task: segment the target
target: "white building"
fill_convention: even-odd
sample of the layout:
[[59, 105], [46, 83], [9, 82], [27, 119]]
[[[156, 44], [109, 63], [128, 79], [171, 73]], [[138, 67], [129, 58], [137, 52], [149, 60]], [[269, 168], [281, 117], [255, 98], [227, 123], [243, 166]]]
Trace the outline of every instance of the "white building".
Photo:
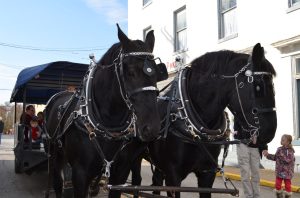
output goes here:
[[[260, 42], [266, 51], [266, 56], [274, 66], [277, 72], [277, 76], [274, 80], [276, 96], [276, 102], [278, 122], [276, 136], [273, 141], [269, 144], [269, 152], [275, 153], [277, 147], [280, 146], [280, 139], [282, 134], [287, 133], [293, 135], [296, 155], [300, 156], [300, 143], [300, 28], [299, 24], [300, 16], [300, 0], [280, 0], [272, 1], [250, 0], [217, 0], [213, 1], [185, 0], [128, 0], [128, 34], [130, 38], [136, 38], [143, 39], [148, 31], [153, 29], [155, 34], [155, 45], [154, 54], [162, 59], [168, 67], [169, 71], [173, 71], [175, 64], [175, 57], [182, 56], [184, 63], [189, 63], [195, 58], [209, 51], [213, 51], [226, 49], [243, 52], [251, 52], [252, 48], [256, 43]], [[263, 164], [269, 165], [264, 159]], [[296, 164], [300, 164], [299, 157]]]

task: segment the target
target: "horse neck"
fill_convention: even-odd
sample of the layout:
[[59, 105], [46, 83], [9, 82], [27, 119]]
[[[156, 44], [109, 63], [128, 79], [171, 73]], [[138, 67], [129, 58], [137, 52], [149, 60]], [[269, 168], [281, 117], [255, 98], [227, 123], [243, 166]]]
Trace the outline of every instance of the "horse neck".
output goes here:
[[193, 73], [192, 75], [189, 79], [189, 86], [188, 91], [190, 95], [191, 100], [195, 110], [201, 118], [207, 125], [209, 127], [213, 127], [220, 119], [223, 114], [223, 112], [226, 107], [227, 102], [225, 100], [225, 95], [224, 84], [219, 84], [220, 82], [216, 80], [212, 79], [206, 79], [210, 82], [198, 83], [199, 82], [194, 83], [195, 79], [199, 79], [199, 76], [193, 76]]
[[95, 102], [95, 106], [97, 106], [92, 108], [97, 108], [100, 114], [102, 120], [105, 122], [120, 124], [124, 119], [129, 112], [128, 108], [125, 103], [120, 91], [120, 87], [113, 67], [106, 69], [98, 69], [95, 74], [93, 86]]

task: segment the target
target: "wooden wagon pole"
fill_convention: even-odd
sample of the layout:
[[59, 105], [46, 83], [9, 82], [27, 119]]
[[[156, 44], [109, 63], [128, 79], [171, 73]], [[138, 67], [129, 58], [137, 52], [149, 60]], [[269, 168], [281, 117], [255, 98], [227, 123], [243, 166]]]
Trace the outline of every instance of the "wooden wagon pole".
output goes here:
[[108, 190], [117, 190], [123, 192], [130, 192], [149, 191], [161, 191], [180, 192], [184, 192], [203, 193], [211, 193], [228, 194], [232, 194], [230, 195], [236, 196], [239, 194], [239, 190], [237, 189], [232, 189], [212, 188], [205, 188], [191, 187], [187, 187], [167, 186], [142, 186], [128, 185], [124, 184], [126, 185], [109, 185], [107, 186]]

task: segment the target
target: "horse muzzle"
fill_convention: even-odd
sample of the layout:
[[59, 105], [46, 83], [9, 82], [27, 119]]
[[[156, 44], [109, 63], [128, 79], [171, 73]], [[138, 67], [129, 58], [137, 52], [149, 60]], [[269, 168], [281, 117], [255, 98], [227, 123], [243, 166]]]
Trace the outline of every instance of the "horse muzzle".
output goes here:
[[159, 126], [155, 126], [145, 125], [140, 128], [139, 128], [137, 132], [139, 134], [137, 134], [140, 140], [144, 142], [149, 142], [155, 140], [158, 136], [160, 127]]

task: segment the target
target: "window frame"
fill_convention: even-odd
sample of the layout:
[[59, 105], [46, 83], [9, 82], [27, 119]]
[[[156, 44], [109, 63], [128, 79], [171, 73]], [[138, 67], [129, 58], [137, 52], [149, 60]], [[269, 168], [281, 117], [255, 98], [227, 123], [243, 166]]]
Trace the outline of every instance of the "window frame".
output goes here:
[[300, 9], [300, 2], [293, 3], [292, 0], [288, 0], [288, 4], [287, 13]]
[[[173, 23], [174, 31], [174, 52], [183, 52], [188, 50], [187, 43], [186, 41], [186, 47], [182, 49], [181, 50], [178, 46], [177, 48], [179, 42], [178, 37], [178, 33], [184, 31], [186, 31], [186, 38], [185, 38], [187, 41], [187, 23], [186, 12], [187, 14], [186, 9], [186, 5], [183, 6], [178, 9], [174, 11], [173, 16], [173, 21], [174, 25]], [[180, 12], [183, 12], [181, 11], [185, 11], [185, 15], [186, 21], [185, 20], [186, 25], [185, 27], [180, 29], [179, 31], [177, 28], [177, 17]]]
[[236, 27], [236, 32], [229, 35], [225, 36], [224, 14], [225, 14], [232, 10], [237, 9], [237, 1], [236, 4], [234, 6], [225, 10], [222, 10], [222, 0], [218, 0], [218, 24], [219, 28], [218, 35], [219, 42], [223, 42], [227, 40], [232, 39], [238, 36], [237, 25], [237, 21], [235, 25]]
[[294, 6], [298, 6], [296, 5], [300, 4], [300, 1], [298, 2], [293, 3], [292, 1], [294, 0], [288, 0], [288, 6], [289, 8]]
[[300, 54], [299, 54], [291, 57], [292, 71], [292, 85], [293, 103], [293, 109], [294, 133], [295, 139], [300, 139], [300, 93], [298, 93], [298, 90], [300, 90], [300, 83], [298, 86], [297, 83], [298, 79], [300, 82], [300, 72], [299, 70], [297, 74], [297, 60], [299, 61], [299, 65], [298, 66], [300, 70]]
[[[152, 0], [143, 0], [142, 3], [143, 7], [145, 7], [152, 3]], [[145, 1], [146, 1], [146, 2], [145, 3]]]

